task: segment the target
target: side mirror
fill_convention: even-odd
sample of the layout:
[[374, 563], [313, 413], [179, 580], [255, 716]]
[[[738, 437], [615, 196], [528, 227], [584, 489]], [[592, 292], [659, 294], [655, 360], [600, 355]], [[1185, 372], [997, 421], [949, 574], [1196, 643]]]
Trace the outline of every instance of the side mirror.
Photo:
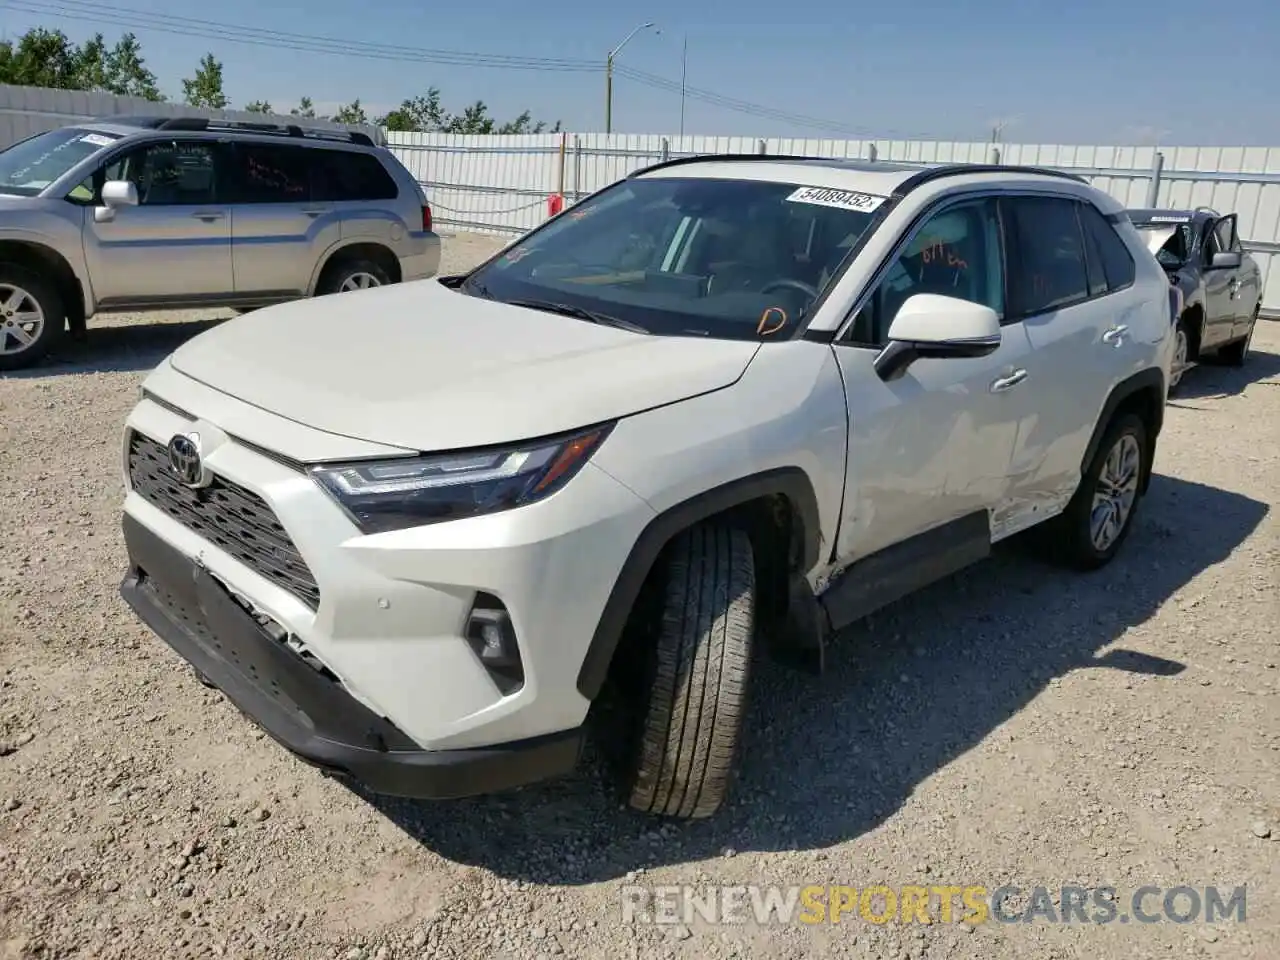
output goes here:
[[881, 379], [887, 382], [901, 377], [915, 360], [926, 358], [973, 358], [989, 355], [1001, 346], [1002, 336], [998, 314], [989, 307], [963, 299], [931, 294], [917, 294], [907, 299], [893, 319], [888, 332], [888, 343], [874, 361], [874, 368]]
[[136, 185], [130, 181], [106, 181], [102, 189], [102, 203], [109, 207], [134, 206], [138, 205], [139, 201]]
[[1242, 256], [1240, 252], [1227, 251], [1225, 252], [1218, 252], [1213, 255], [1211, 263], [1211, 269], [1232, 269], [1239, 268], [1242, 264]]
[[137, 206], [139, 201], [136, 185], [129, 181], [121, 181], [117, 180], [104, 183], [101, 196], [101, 204], [94, 209], [94, 222], [103, 223], [114, 221], [118, 208], [126, 206]]

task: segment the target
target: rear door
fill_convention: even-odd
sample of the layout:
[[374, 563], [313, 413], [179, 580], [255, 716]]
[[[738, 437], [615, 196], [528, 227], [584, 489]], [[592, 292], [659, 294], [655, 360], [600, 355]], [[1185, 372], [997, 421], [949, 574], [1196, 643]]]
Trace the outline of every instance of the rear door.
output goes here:
[[[401, 255], [409, 253], [400, 244], [413, 232], [422, 230], [421, 202], [415, 197], [407, 197], [399, 203], [399, 189], [395, 181], [375, 156], [359, 151], [325, 147], [314, 147], [307, 150], [311, 173], [312, 196], [317, 209], [322, 209], [339, 223], [343, 245], [363, 241], [389, 247]], [[416, 222], [405, 222], [402, 212], [409, 212], [417, 217]]]
[[309, 161], [310, 148], [284, 143], [241, 141], [234, 144], [234, 181], [236, 189], [232, 223], [232, 248], [237, 298], [280, 299], [305, 295], [321, 252], [341, 239], [340, 222], [331, 204], [312, 200]]
[[1230, 332], [1223, 332], [1226, 339], [1236, 339], [1245, 335], [1252, 320], [1253, 309], [1259, 298], [1258, 282], [1253, 264], [1246, 259], [1238, 230], [1238, 215], [1231, 214], [1220, 219], [1215, 227], [1215, 236], [1220, 249], [1238, 255], [1241, 259], [1241, 266], [1230, 269], [1231, 278], [1228, 285], [1228, 291], [1232, 308], [1232, 327]]
[[128, 180], [137, 187], [139, 206], [117, 208], [112, 218], [98, 223], [92, 208], [85, 210], [84, 253], [99, 308], [152, 305], [226, 298], [233, 290], [230, 209], [226, 202], [225, 146], [212, 139], [168, 138], [149, 142], [112, 157], [94, 177], [91, 188], [97, 196], [106, 180]]
[[[1029, 196], [1003, 198], [1001, 205], [1010, 251], [1010, 311], [1025, 327], [1032, 351], [1028, 364], [1028, 391], [1034, 395], [1034, 410], [1022, 423], [1012, 457], [1010, 533], [1059, 511], [1072, 496], [1080, 479], [1081, 462], [1104, 400], [1134, 355], [1123, 309], [1108, 292], [1113, 282], [1118, 290], [1133, 283], [1133, 262], [1125, 247], [1096, 209], [1065, 195]], [[1098, 232], [1097, 217], [1120, 249], [1109, 283], [1100, 246], [1109, 242]]]

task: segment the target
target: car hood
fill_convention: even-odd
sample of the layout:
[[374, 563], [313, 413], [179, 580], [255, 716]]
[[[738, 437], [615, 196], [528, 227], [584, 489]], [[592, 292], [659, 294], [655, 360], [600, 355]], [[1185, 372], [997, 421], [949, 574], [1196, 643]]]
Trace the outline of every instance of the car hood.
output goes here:
[[740, 378], [760, 345], [756, 342], [644, 335], [461, 294], [432, 279], [287, 303], [232, 319], [192, 339], [173, 354], [171, 364], [180, 373], [249, 404], [321, 431], [408, 449], [435, 451], [503, 443], [558, 433], [649, 409], [726, 387]]

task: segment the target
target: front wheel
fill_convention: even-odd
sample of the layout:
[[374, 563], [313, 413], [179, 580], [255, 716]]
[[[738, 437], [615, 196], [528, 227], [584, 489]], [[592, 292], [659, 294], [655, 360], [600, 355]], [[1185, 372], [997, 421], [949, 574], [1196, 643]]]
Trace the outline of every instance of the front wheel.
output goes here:
[[670, 547], [663, 588], [661, 616], [651, 660], [651, 676], [628, 795], [629, 806], [646, 813], [683, 818], [703, 818], [714, 814], [726, 799], [745, 709], [756, 618], [756, 592], [753, 551], [749, 538], [741, 529], [704, 523], [683, 533]]
[[14, 370], [33, 365], [43, 358], [63, 330], [65, 318], [62, 302], [54, 286], [39, 275], [23, 267], [12, 264], [0, 264], [0, 370]]
[[1063, 563], [1081, 570], [1095, 570], [1110, 562], [1129, 535], [1141, 500], [1144, 467], [1150, 462], [1149, 433], [1143, 420], [1131, 412], [1116, 417], [1109, 426], [1072, 499], [1063, 513], [1048, 525], [1045, 531], [1051, 554]]
[[1175, 330], [1175, 342], [1169, 382], [1169, 390], [1171, 391], [1178, 386], [1187, 368], [1190, 357], [1190, 341], [1186, 318], [1179, 318]]

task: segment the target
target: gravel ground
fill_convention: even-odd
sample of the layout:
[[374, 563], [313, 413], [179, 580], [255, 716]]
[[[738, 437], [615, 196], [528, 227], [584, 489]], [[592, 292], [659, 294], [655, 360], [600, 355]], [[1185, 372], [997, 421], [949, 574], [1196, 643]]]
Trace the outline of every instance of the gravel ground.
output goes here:
[[[576, 778], [503, 796], [429, 806], [363, 797], [292, 759], [193, 675], [127, 611], [115, 592], [125, 562], [120, 533], [119, 429], [146, 370], [216, 314], [100, 317], [88, 341], [37, 370], [0, 379], [0, 958], [189, 958], [668, 957], [1093, 958], [1280, 957], [1280, 675], [1276, 637], [1280, 528], [1271, 509], [1280, 488], [1280, 324], [1261, 323], [1245, 370], [1206, 367], [1190, 373], [1169, 413], [1151, 494], [1122, 558], [1101, 574], [1081, 578], [1045, 567], [1011, 550], [844, 635], [818, 681], [767, 665], [758, 670], [736, 802], [714, 821], [661, 829], [618, 808], [592, 760]], [[1246, 924], [1073, 925], [880, 926], [856, 920], [835, 926], [661, 926], [621, 921], [623, 884], [1004, 884], [1249, 885]], [[446, 239], [446, 271], [494, 249], [490, 238]]]

